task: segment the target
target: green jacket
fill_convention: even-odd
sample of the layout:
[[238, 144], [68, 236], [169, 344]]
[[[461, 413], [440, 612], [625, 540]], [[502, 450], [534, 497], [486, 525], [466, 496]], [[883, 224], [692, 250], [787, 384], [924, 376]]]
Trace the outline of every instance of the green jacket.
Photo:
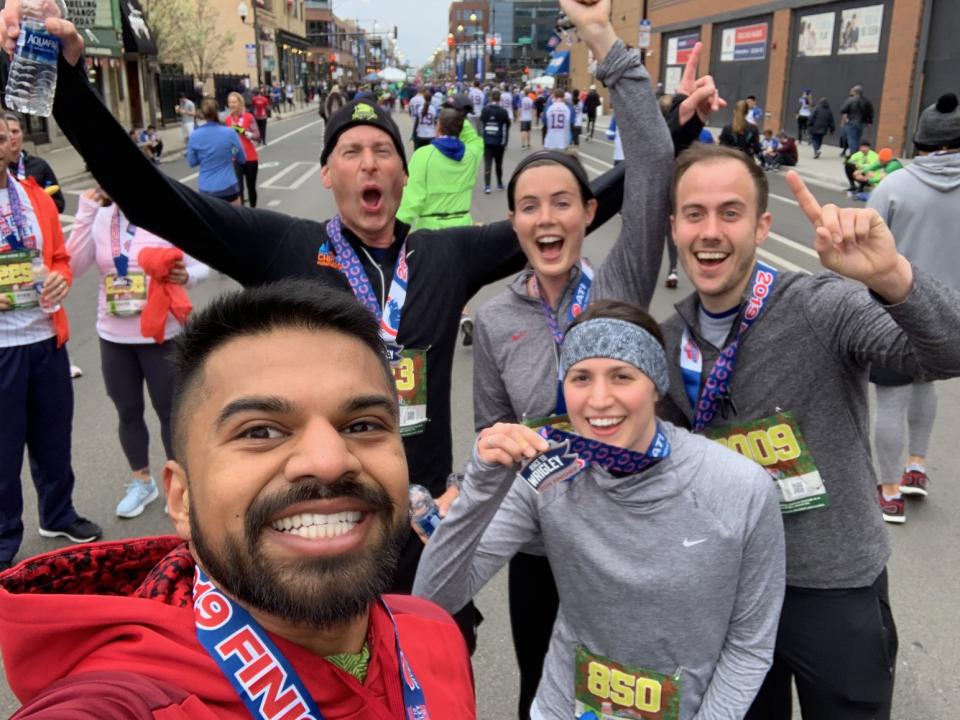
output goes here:
[[868, 183], [874, 186], [880, 183], [886, 176], [895, 171], [903, 168], [902, 164], [898, 159], [894, 158], [885, 164], [879, 161], [872, 165], [864, 167], [862, 171], [865, 173], [869, 173], [868, 178]]
[[477, 173], [483, 153], [484, 143], [469, 121], [465, 121], [460, 137], [465, 146], [465, 154], [459, 162], [446, 156], [431, 144], [420, 148], [413, 155], [409, 163], [409, 177], [397, 215], [397, 219], [412, 226], [412, 230], [423, 229], [438, 229], [474, 224], [470, 211], [473, 189], [476, 183]]
[[871, 149], [865, 154], [859, 150], [851, 155], [846, 162], [855, 166], [858, 171], [864, 171], [866, 167], [879, 163], [878, 153]]

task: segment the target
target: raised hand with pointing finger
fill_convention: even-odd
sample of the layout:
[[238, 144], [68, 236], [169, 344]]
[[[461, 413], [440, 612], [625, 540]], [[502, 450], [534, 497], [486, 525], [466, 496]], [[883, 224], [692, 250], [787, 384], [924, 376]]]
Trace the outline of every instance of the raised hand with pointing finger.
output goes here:
[[798, 174], [792, 170], [786, 177], [789, 186], [816, 233], [814, 246], [824, 267], [848, 278], [860, 281], [890, 304], [902, 302], [909, 294], [913, 284], [913, 271], [910, 262], [898, 252], [894, 238], [886, 224], [875, 210], [866, 208], [841, 208], [833, 204], [821, 206]]
[[676, 93], [687, 96], [679, 106], [679, 118], [681, 125], [686, 124], [696, 113], [701, 121], [705, 123], [712, 112], [717, 112], [728, 104], [721, 97], [712, 76], [708, 75], [698, 78], [700, 56], [702, 52], [703, 44], [698, 41], [694, 46], [687, 61], [682, 78], [676, 89]]

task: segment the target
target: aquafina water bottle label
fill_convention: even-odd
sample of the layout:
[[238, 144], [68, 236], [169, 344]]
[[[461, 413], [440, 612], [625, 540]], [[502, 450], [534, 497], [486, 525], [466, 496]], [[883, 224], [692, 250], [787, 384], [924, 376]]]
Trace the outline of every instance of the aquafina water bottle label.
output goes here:
[[426, 536], [431, 536], [435, 530], [440, 526], [441, 519], [436, 509], [434, 509], [425, 515], [416, 519], [415, 522], [419, 528], [423, 531]]
[[41, 27], [32, 27], [28, 24], [23, 24], [21, 28], [21, 32], [18, 39], [16, 54], [30, 61], [56, 65], [61, 45], [60, 40]]

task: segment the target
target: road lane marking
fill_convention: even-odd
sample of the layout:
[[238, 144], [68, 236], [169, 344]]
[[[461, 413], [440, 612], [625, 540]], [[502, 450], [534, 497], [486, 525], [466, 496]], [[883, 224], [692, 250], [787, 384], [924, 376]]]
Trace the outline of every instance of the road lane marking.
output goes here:
[[283, 177], [296, 169], [298, 165], [303, 164], [301, 161], [297, 161], [271, 176], [268, 180], [259, 185], [260, 188], [271, 188], [275, 186], [274, 183]]
[[313, 174], [319, 170], [320, 166], [319, 162], [311, 164], [311, 168], [289, 186], [289, 190], [295, 190], [302, 186]]
[[[310, 177], [314, 173], [319, 169], [320, 165], [318, 162], [313, 162], [297, 161], [278, 173], [271, 177], [267, 182], [263, 183], [260, 187], [265, 189], [296, 190], [306, 182]], [[277, 181], [298, 168], [304, 165], [308, 166], [307, 170], [295, 180], [291, 183], [287, 185], [278, 185]]]
[[269, 207], [275, 207], [280, 205], [282, 201], [277, 199], [273, 199], [275, 200], [270, 200], [267, 205]]
[[787, 270], [798, 272], [805, 274], [811, 274], [808, 270], [762, 248], [757, 248], [757, 255], [777, 265], [781, 266]]

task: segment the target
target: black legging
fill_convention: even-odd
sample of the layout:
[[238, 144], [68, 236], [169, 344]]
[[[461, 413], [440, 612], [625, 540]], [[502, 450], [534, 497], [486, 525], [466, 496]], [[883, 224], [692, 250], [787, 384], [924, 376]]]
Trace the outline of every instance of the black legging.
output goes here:
[[262, 144], [266, 144], [266, 140], [267, 118], [257, 118], [256, 122]]
[[119, 418], [119, 437], [122, 449], [132, 470], [140, 470], [149, 466], [149, 434], [144, 418], [143, 386], [145, 381], [152, 405], [160, 421], [161, 437], [167, 459], [173, 457], [170, 423], [173, 387], [173, 373], [168, 357], [172, 345], [169, 341], [162, 344], [129, 344], [112, 342], [100, 338], [100, 347], [102, 372], [107, 393], [115, 405]]
[[491, 166], [495, 164], [495, 167], [498, 185], [503, 186], [503, 160], [505, 145], [485, 145], [484, 150], [484, 170], [485, 186], [489, 187], [491, 184]]
[[518, 553], [509, 561], [508, 588], [511, 626], [515, 652], [519, 666], [520, 684], [518, 707], [519, 720], [529, 720], [531, 706], [541, 678], [543, 666], [559, 605], [558, 592], [547, 557]]
[[241, 204], [244, 204], [244, 179], [245, 177], [250, 207], [257, 207], [257, 199], [256, 182], [258, 170], [258, 160], [251, 160], [237, 166], [237, 170], [240, 192]]

